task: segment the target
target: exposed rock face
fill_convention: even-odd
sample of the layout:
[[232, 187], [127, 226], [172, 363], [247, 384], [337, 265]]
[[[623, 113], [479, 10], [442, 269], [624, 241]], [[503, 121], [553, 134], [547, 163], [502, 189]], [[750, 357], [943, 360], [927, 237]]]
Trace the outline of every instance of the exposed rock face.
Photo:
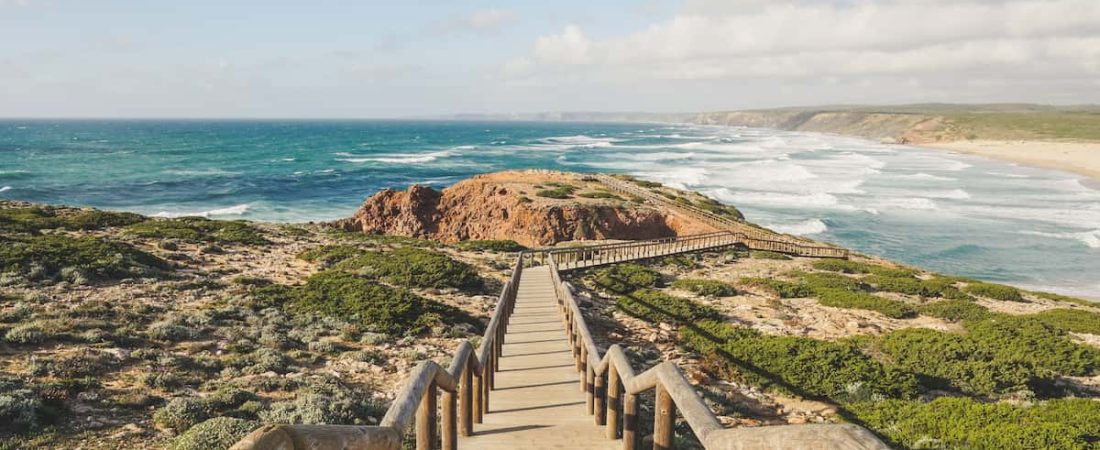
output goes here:
[[645, 239], [714, 231], [709, 227], [644, 205], [626, 202], [590, 201], [586, 199], [553, 200], [526, 196], [527, 190], [538, 190], [531, 183], [561, 181], [577, 183], [575, 175], [549, 172], [504, 172], [473, 177], [441, 191], [415, 184], [406, 191], [384, 190], [369, 198], [355, 214], [340, 224], [347, 230], [367, 233], [401, 235], [449, 242], [479, 239], [510, 239], [527, 246], [542, 246], [570, 240]]

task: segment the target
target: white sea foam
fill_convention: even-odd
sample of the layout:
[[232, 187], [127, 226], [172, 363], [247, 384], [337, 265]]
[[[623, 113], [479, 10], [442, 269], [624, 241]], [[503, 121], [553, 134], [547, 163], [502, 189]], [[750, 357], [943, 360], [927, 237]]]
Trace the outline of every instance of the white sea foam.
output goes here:
[[828, 229], [827, 225], [821, 220], [817, 219], [810, 219], [802, 222], [787, 224], [768, 224], [764, 227], [783, 233], [803, 236], [823, 233]]
[[240, 175], [240, 172], [227, 171], [222, 169], [214, 168], [198, 170], [181, 170], [179, 169], [167, 170], [166, 173], [175, 175], [186, 176], [233, 176]]
[[947, 160], [947, 164], [941, 170], [952, 171], [961, 171], [968, 168], [972, 167], [972, 165], [965, 163], [961, 161], [953, 160]]
[[10, 186], [2, 186], [4, 187], [0, 187], [0, 192], [5, 192], [10, 190], [13, 188]]
[[1001, 177], [1016, 178], [1030, 178], [1030, 175], [1012, 173], [1002, 172], [986, 172], [987, 174]]
[[590, 148], [607, 147], [611, 147], [613, 143], [619, 141], [618, 139], [605, 137], [595, 137], [584, 135], [575, 135], [571, 136], [562, 136], [543, 138], [537, 142], [555, 147], [563, 147], [567, 148], [580, 147]]
[[971, 195], [966, 191], [962, 189], [952, 189], [954, 190], [932, 191], [922, 191], [921, 194], [926, 197], [940, 199], [954, 199], [959, 200], [971, 198]]
[[1055, 233], [1032, 231], [1022, 231], [1021, 234], [1063, 239], [1078, 240], [1088, 247], [1096, 249], [1100, 249], [1100, 228], [1095, 230], [1080, 232], [1071, 232]]
[[774, 192], [735, 191], [725, 188], [719, 188], [707, 192], [720, 200], [733, 204], [752, 204], [766, 206], [776, 206], [798, 208], [826, 208], [853, 209], [841, 205], [837, 197], [828, 193], [821, 192], [809, 194], [793, 194]]
[[610, 159], [624, 159], [638, 161], [668, 161], [692, 159], [697, 155], [692, 152], [681, 153], [677, 152], [655, 152], [651, 153], [612, 153], [605, 156]]
[[688, 186], [705, 184], [708, 179], [708, 174], [706, 169], [702, 167], [677, 167], [671, 170], [641, 173], [643, 178], [655, 180], [674, 188], [681, 189], [688, 189]]
[[958, 179], [947, 177], [934, 175], [926, 173], [920, 172], [921, 173], [909, 174], [891, 174], [890, 177], [896, 179], [917, 180], [940, 181], [955, 181]]
[[933, 210], [937, 209], [937, 205], [932, 199], [920, 197], [901, 197], [897, 198], [888, 198], [877, 202], [875, 211], [883, 210], [898, 209], [915, 210]]
[[172, 218], [181, 217], [192, 217], [196, 216], [201, 217], [224, 216], [235, 215], [239, 216], [245, 214], [250, 208], [250, 204], [240, 204], [229, 207], [212, 209], [204, 211], [192, 212], [162, 211], [152, 215], [154, 217]]
[[337, 158], [338, 161], [357, 163], [376, 162], [394, 164], [421, 164], [435, 161], [440, 158], [445, 158], [453, 155], [456, 153], [449, 150], [422, 154], [387, 154], [383, 156], [361, 157], [353, 157]]

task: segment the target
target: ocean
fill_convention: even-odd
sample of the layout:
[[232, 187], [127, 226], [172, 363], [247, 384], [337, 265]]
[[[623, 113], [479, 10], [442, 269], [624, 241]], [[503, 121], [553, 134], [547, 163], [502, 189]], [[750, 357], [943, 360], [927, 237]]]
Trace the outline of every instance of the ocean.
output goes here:
[[167, 217], [188, 215], [284, 222], [327, 220], [349, 216], [370, 194], [385, 187], [402, 188], [414, 183], [443, 187], [474, 174], [507, 169], [536, 168], [627, 173], [679, 187], [700, 191], [740, 208], [750, 220], [779, 231], [812, 237], [931, 270], [1080, 296], [1100, 298], [1100, 188], [1072, 174], [951, 153], [834, 136], [759, 129], [660, 124], [424, 121], [194, 121], [0, 120], [0, 198], [56, 204], [92, 206]]

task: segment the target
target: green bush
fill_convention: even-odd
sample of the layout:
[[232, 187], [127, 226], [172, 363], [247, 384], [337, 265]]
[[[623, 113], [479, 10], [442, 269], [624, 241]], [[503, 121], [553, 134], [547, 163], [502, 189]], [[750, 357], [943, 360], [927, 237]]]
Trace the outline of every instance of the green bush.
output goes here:
[[838, 289], [852, 291], [864, 291], [867, 287], [858, 279], [835, 273], [818, 273], [796, 272], [793, 275], [805, 286], [815, 292], [824, 289]]
[[165, 406], [155, 411], [153, 415], [153, 421], [158, 425], [163, 427], [172, 429], [178, 432], [182, 432], [209, 418], [211, 414], [211, 409], [208, 404], [201, 399], [188, 397], [177, 397], [168, 402]]
[[97, 230], [112, 227], [125, 226], [144, 221], [144, 217], [138, 214], [95, 210], [63, 210], [59, 208], [44, 206], [30, 206], [32, 207], [0, 208], [0, 232], [37, 233], [43, 230], [60, 228], [72, 231], [89, 230]]
[[169, 450], [226, 450], [259, 426], [258, 422], [228, 417], [216, 417], [202, 422], [195, 425], [173, 440], [169, 446]]
[[642, 288], [650, 288], [663, 286], [661, 273], [638, 264], [627, 263], [613, 265], [597, 270], [594, 275], [593, 280], [597, 287], [618, 294], [626, 294]]
[[922, 305], [918, 308], [919, 313], [923, 315], [940, 318], [954, 322], [958, 322], [970, 320], [980, 320], [988, 317], [990, 313], [988, 309], [971, 301], [963, 300], [944, 300]]
[[472, 251], [507, 252], [518, 252], [528, 249], [513, 240], [469, 240], [458, 242], [455, 246], [461, 250]]
[[738, 284], [748, 287], [753, 287], [765, 290], [781, 298], [803, 298], [812, 296], [813, 292], [809, 287], [799, 283], [794, 283], [767, 278], [760, 278], [747, 277], [739, 279]]
[[696, 201], [695, 206], [714, 214], [731, 218], [735, 220], [742, 221], [744, 220], [744, 216], [738, 209], [733, 206], [723, 204], [715, 200], [708, 197], [703, 197]]
[[1053, 309], [1034, 314], [1032, 317], [1048, 325], [1070, 332], [1094, 334], [1100, 334], [1100, 314], [1085, 310], [1071, 309]]
[[639, 179], [632, 178], [628, 181], [631, 181], [637, 185], [641, 187], [649, 189], [660, 188], [664, 185], [662, 183], [656, 182]]
[[1034, 291], [1031, 292], [1031, 294], [1037, 297], [1055, 301], [1058, 301], [1086, 306], [1095, 307], [1100, 306], [1100, 302], [1092, 301], [1053, 293]]
[[176, 239], [189, 242], [197, 242], [231, 244], [262, 245], [270, 243], [263, 235], [261, 231], [244, 221], [226, 221], [214, 220], [198, 217], [184, 217], [173, 219], [157, 219], [131, 225], [126, 228], [128, 234], [144, 238], [169, 239]]
[[376, 402], [371, 395], [366, 395], [362, 392], [357, 392], [336, 382], [324, 382], [311, 385], [299, 391], [296, 399], [272, 403], [269, 409], [260, 412], [260, 418], [263, 423], [296, 424], [361, 425], [370, 423], [371, 419], [377, 420], [385, 414], [384, 406]]
[[1022, 302], [1024, 300], [1019, 290], [1013, 287], [991, 283], [979, 282], [974, 282], [967, 285], [964, 289], [965, 292], [974, 295], [998, 300]]
[[1059, 374], [1069, 376], [1083, 376], [1096, 374], [1100, 368], [1100, 350], [1088, 346], [1075, 343], [1061, 330], [1030, 317], [1021, 316], [995, 315], [987, 320], [964, 323], [968, 336], [992, 354], [994, 358], [1019, 362], [1033, 368], [1039, 376], [1047, 377], [1051, 374]]
[[31, 322], [17, 325], [6, 332], [4, 336], [5, 341], [11, 343], [29, 345], [38, 344], [47, 340], [51, 336], [45, 332], [39, 324]]
[[812, 267], [819, 270], [853, 274], [873, 274], [882, 276], [899, 278], [912, 277], [920, 271], [913, 269], [900, 267], [896, 268], [867, 263], [848, 260], [836, 259], [823, 259], [814, 262]]
[[626, 313], [651, 323], [665, 322], [670, 323], [687, 324], [706, 319], [716, 320], [721, 318], [721, 313], [713, 308], [684, 298], [672, 296], [652, 289], [641, 289], [619, 297], [616, 302], [616, 306]]
[[44, 415], [49, 414], [49, 409], [37, 393], [30, 389], [26, 389], [21, 382], [4, 379], [0, 379], [0, 433], [22, 433], [38, 428], [46, 421]]
[[541, 197], [557, 199], [566, 199], [571, 198], [573, 194], [577, 191], [577, 187], [571, 185], [560, 183], [547, 183], [547, 185], [552, 186], [552, 189], [545, 189], [537, 191], [535, 195]]
[[998, 393], [1012, 392], [1026, 389], [1033, 375], [1027, 366], [1017, 362], [998, 358], [980, 343], [964, 335], [921, 328], [909, 328], [895, 331], [882, 336], [878, 344], [878, 350], [891, 358], [896, 367], [919, 376], [922, 384], [928, 389], [950, 389], [973, 395], [989, 396]]
[[723, 297], [736, 295], [736, 291], [730, 284], [716, 280], [702, 279], [679, 279], [672, 283], [671, 287], [692, 292], [699, 295], [714, 297]]
[[384, 252], [366, 252], [342, 261], [333, 267], [338, 270], [349, 271], [368, 276], [380, 278], [390, 284], [422, 288], [447, 288], [474, 289], [482, 287], [482, 281], [475, 269], [468, 264], [455, 260], [444, 254], [419, 248], [403, 247]]
[[131, 277], [159, 275], [170, 266], [163, 260], [126, 244], [109, 241], [94, 237], [73, 237], [58, 235], [42, 235], [8, 240], [0, 237], [0, 272], [21, 274], [31, 280], [56, 280], [60, 278], [79, 284], [87, 284], [95, 281], [114, 280]]
[[916, 316], [916, 311], [906, 303], [877, 296], [863, 292], [831, 288], [823, 288], [814, 290], [820, 304], [831, 307], [861, 309], [875, 311], [892, 318], [908, 318]]
[[309, 262], [318, 262], [327, 265], [332, 265], [343, 261], [366, 253], [366, 251], [353, 245], [341, 244], [333, 244], [329, 245], [325, 245], [307, 250], [297, 255], [298, 258]]
[[604, 191], [596, 191], [594, 192], [585, 192], [578, 194], [579, 197], [595, 199], [609, 199], [623, 201], [624, 199], [617, 195], [610, 192]]
[[363, 276], [341, 271], [325, 271], [311, 276], [304, 285], [282, 292], [287, 296], [281, 299], [293, 313], [314, 313], [346, 320], [361, 321], [372, 330], [391, 334], [418, 333], [440, 322], [474, 322], [470, 318], [455, 308], [425, 299], [406, 290], [394, 289]]
[[854, 344], [843, 342], [832, 342], [800, 337], [762, 335], [756, 332], [727, 324], [704, 320], [681, 328], [681, 337], [687, 346], [723, 366], [728, 375], [740, 378], [748, 382], [799, 395], [844, 400], [863, 389], [871, 394], [899, 398], [911, 398], [917, 394], [917, 382], [911, 375], [887, 368], [861, 352]]
[[985, 403], [973, 399], [944, 397], [929, 402], [898, 400], [855, 403], [846, 407], [859, 421], [885, 437], [894, 446], [907, 449], [952, 448], [983, 450], [1016, 449], [1093, 449], [1100, 436], [1100, 402], [1086, 399], [1061, 399], [1046, 401], [1030, 406], [1021, 406], [1005, 403]]
[[768, 251], [757, 251], [755, 250], [750, 252], [750, 256], [752, 259], [773, 260], [790, 260], [793, 258], [785, 254]]

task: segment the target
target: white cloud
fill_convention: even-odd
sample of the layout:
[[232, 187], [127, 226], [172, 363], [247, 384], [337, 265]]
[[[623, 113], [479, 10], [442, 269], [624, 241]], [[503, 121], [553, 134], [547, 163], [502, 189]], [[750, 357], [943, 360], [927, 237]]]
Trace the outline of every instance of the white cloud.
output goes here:
[[449, 32], [470, 33], [491, 33], [503, 28], [512, 24], [518, 19], [518, 15], [514, 12], [509, 10], [493, 9], [487, 9], [474, 12], [468, 15], [451, 19], [443, 24], [442, 29]]
[[985, 73], [993, 70], [1006, 77], [1088, 77], [1100, 74], [1100, 2], [1095, 0], [951, 1], [942, 0], [859, 2], [835, 4], [799, 0], [783, 2], [737, 2], [739, 9], [724, 1], [690, 1], [677, 16], [631, 34], [597, 40], [589, 39], [580, 27], [568, 24], [560, 33], [538, 37], [533, 44], [528, 71], [551, 75], [567, 71], [603, 81], [645, 78], [674, 79], [719, 79], [732, 78], [857, 76]]

